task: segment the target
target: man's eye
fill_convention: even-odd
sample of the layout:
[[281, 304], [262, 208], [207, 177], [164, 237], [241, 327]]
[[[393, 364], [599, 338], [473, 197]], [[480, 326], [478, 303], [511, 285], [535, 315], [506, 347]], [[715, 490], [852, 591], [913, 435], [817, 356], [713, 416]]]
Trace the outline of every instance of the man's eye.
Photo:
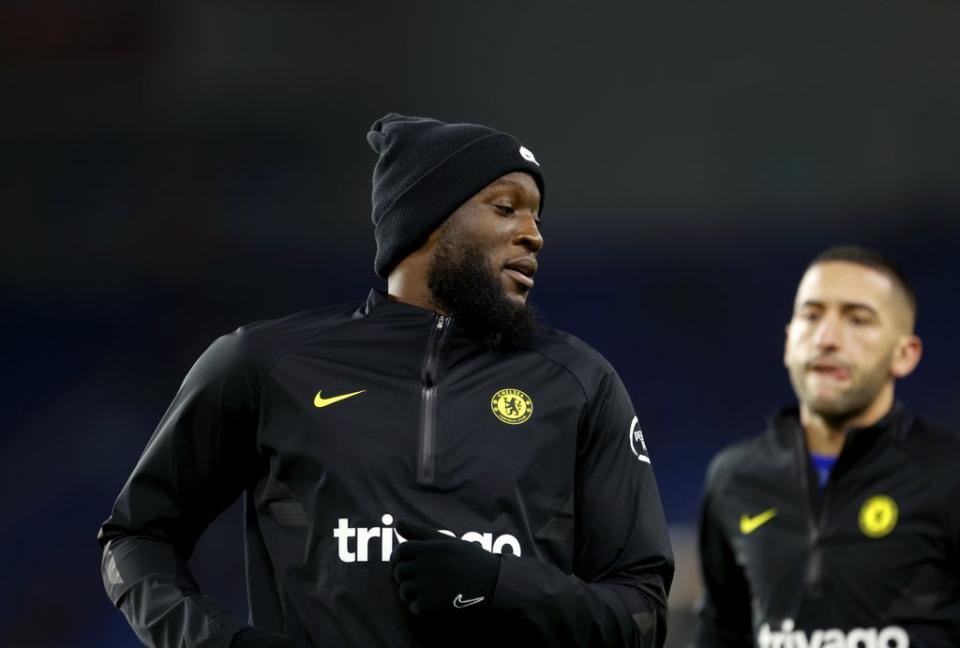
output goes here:
[[515, 212], [515, 208], [513, 206], [505, 204], [494, 204], [495, 208], [503, 214], [507, 215], [511, 215]]

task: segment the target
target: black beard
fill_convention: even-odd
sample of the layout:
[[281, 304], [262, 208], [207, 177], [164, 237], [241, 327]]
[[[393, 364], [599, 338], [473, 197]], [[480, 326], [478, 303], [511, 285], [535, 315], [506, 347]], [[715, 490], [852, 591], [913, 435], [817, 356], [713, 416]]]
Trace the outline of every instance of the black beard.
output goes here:
[[511, 300], [479, 247], [448, 231], [443, 233], [437, 242], [428, 272], [428, 285], [434, 305], [452, 317], [466, 328], [485, 334], [497, 334], [509, 338], [525, 337], [534, 333], [540, 328], [538, 314], [532, 306], [518, 304]]

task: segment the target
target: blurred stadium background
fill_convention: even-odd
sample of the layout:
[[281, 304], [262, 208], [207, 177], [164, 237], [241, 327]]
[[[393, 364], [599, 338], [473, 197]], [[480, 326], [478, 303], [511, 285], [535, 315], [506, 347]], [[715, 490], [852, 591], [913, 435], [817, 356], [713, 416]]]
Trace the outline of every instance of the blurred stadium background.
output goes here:
[[[0, 589], [0, 646], [126, 647], [137, 643], [101, 588], [95, 532], [189, 365], [212, 339], [244, 322], [361, 298], [380, 282], [371, 271], [374, 247], [369, 217], [369, 175], [375, 158], [363, 139], [370, 122], [389, 110], [486, 123], [518, 134], [542, 162], [548, 182], [542, 262], [534, 298], [552, 324], [578, 334], [612, 359], [631, 391], [653, 458], [679, 555], [670, 645], [681, 645], [698, 585], [692, 537], [703, 474], [710, 457], [723, 445], [761, 430], [766, 416], [792, 397], [781, 363], [783, 329], [805, 261], [825, 246], [849, 241], [876, 246], [902, 264], [917, 287], [926, 358], [900, 390], [900, 397], [943, 423], [960, 426], [960, 345], [957, 340], [960, 233], [960, 3], [953, 0], [908, 2], [764, 3], [384, 2], [291, 1], [39, 2], [16, 0], [0, 4], [0, 214], [0, 290], [4, 352], [0, 543], [7, 586]], [[242, 616], [245, 610], [239, 512], [235, 506], [208, 531], [194, 560], [199, 581]]]

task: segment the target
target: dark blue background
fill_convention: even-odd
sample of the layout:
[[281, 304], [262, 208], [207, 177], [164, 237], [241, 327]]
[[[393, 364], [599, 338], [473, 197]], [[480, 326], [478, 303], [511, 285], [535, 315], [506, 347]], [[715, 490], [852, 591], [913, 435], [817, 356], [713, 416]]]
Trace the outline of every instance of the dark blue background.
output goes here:
[[[383, 283], [371, 272], [374, 248], [369, 216], [369, 176], [375, 158], [363, 139], [370, 122], [389, 110], [486, 123], [518, 134], [542, 162], [548, 185], [542, 261], [534, 299], [551, 323], [585, 339], [612, 360], [632, 393], [679, 545], [689, 536], [706, 463], [723, 444], [760, 431], [767, 414], [793, 399], [780, 357], [794, 290], [807, 261], [826, 246], [850, 241], [879, 247], [901, 264], [917, 288], [926, 356], [897, 394], [934, 419], [960, 426], [960, 348], [955, 339], [960, 233], [960, 53], [956, 44], [957, 2], [849, 3], [833, 8], [696, 1], [670, 4], [486, 3], [457, 9], [442, 3], [232, 2], [137, 4], [110, 2], [12, 2], [0, 7], [0, 213], [0, 287], [4, 368], [0, 548], [7, 564], [0, 602], [0, 646], [129, 646], [137, 643], [102, 591], [95, 533], [188, 367], [213, 338], [247, 321], [359, 298]], [[200, 582], [243, 615], [241, 524], [236, 506], [208, 532], [194, 561]], [[678, 592], [696, 586], [688, 547], [684, 544]]]

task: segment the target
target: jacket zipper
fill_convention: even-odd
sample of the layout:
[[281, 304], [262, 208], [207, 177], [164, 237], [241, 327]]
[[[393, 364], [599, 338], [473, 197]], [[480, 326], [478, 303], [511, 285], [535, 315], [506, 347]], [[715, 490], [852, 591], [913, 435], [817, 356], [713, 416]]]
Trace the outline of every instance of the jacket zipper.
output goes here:
[[826, 506], [825, 496], [821, 501], [821, 507], [819, 520], [814, 513], [811, 498], [811, 492], [808, 475], [809, 471], [806, 464], [808, 460], [806, 447], [801, 435], [796, 435], [797, 455], [799, 459], [799, 465], [808, 532], [807, 536], [808, 550], [808, 559], [806, 568], [805, 581], [806, 588], [812, 596], [819, 596], [822, 589], [823, 564], [821, 539], [821, 528]]
[[417, 484], [432, 485], [435, 480], [436, 446], [436, 422], [439, 354], [451, 318], [444, 315], [437, 315], [436, 321], [427, 343], [422, 372], [421, 417], [417, 465]]
[[823, 558], [822, 537], [828, 514], [830, 498], [830, 493], [835, 487], [833, 485], [838, 477], [842, 457], [850, 452], [848, 449], [852, 442], [853, 435], [849, 434], [832, 468], [820, 495], [819, 517], [814, 515], [812, 504], [810, 500], [809, 476], [809, 470], [804, 462], [809, 461], [805, 444], [802, 438], [799, 439], [799, 454], [801, 465], [802, 484], [804, 489], [809, 532], [808, 537], [810, 553], [807, 567], [806, 582], [807, 588], [812, 596], [820, 596], [822, 592], [823, 568]]

